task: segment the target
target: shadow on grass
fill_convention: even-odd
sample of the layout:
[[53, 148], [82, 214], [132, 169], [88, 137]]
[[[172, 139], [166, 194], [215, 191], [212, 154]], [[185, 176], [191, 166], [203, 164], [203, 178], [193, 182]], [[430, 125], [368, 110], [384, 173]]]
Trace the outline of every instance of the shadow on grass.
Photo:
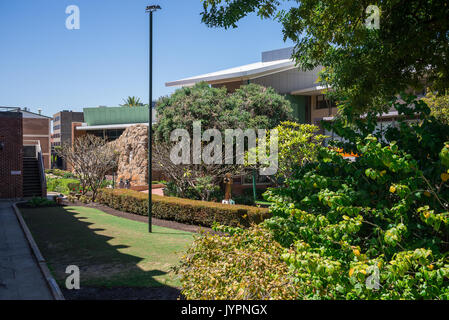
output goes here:
[[[126, 245], [112, 245], [111, 241], [116, 237], [98, 233], [107, 233], [108, 230], [97, 228], [89, 228], [92, 224], [88, 218], [80, 216], [66, 207], [52, 207], [35, 209], [21, 208], [22, 213], [37, 243], [53, 274], [68, 298], [82, 299], [176, 299], [180, 294], [179, 289], [168, 286], [154, 278], [168, 273], [160, 269], [144, 270], [138, 265], [145, 259], [138, 256], [120, 252], [131, 247]], [[81, 290], [65, 290], [66, 268], [70, 265], [76, 265], [80, 268]], [[162, 231], [161, 234], [170, 234]]]

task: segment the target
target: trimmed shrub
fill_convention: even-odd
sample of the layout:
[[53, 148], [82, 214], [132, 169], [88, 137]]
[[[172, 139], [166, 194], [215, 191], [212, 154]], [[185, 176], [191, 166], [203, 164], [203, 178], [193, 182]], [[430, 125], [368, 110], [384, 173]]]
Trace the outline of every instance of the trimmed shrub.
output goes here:
[[[232, 226], [248, 227], [252, 224], [257, 224], [269, 217], [268, 209], [241, 205], [227, 205], [218, 203], [164, 196], [153, 195], [153, 217], [161, 219], [178, 221], [179, 222], [211, 227], [214, 222], [225, 225]], [[98, 202], [118, 210], [146, 216], [148, 211], [148, 195], [137, 191], [121, 189], [101, 189], [97, 198]]]
[[176, 273], [180, 276], [182, 287], [182, 294], [188, 299], [240, 299], [244, 300], [281, 299], [298, 299], [302, 297], [302, 287], [295, 284], [294, 279], [288, 272], [288, 266], [281, 258], [284, 249], [272, 237], [271, 233], [260, 226], [254, 226], [248, 229], [233, 228], [220, 226], [215, 230], [227, 233], [226, 236], [206, 234], [198, 236], [181, 261], [180, 265], [175, 268]]

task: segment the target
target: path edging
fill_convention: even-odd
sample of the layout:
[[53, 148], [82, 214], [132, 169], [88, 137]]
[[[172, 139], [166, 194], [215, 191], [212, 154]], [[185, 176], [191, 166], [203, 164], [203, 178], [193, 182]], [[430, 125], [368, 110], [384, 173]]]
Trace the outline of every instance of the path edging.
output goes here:
[[37, 262], [47, 284], [55, 300], [65, 300], [65, 299], [56, 281], [51, 274], [46, 263], [45, 259], [42, 255], [25, 221], [22, 216], [20, 211], [16, 205], [18, 203], [24, 203], [22, 202], [13, 203], [13, 207], [15, 214], [24, 233], [33, 254]]

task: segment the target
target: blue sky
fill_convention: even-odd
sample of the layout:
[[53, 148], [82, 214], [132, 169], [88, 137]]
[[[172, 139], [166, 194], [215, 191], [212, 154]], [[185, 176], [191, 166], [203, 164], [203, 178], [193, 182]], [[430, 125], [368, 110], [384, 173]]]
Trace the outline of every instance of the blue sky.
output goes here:
[[[154, 98], [169, 94], [176, 89], [165, 87], [165, 82], [258, 61], [262, 51], [292, 46], [291, 42], [283, 42], [280, 24], [253, 15], [246, 18], [239, 24], [239, 28], [227, 30], [207, 27], [201, 23], [202, 0], [161, 0], [157, 1], [125, 0], [21, 0], [8, 1], [0, 0], [0, 106], [15, 106], [28, 107], [35, 112], [41, 106], [44, 114], [50, 116], [63, 109], [82, 111], [82, 107], [91, 107], [100, 105], [117, 106], [129, 95], [140, 97], [144, 102], [148, 102], [148, 17], [144, 10], [147, 4], [158, 4], [163, 8], [154, 15]], [[67, 30], [65, 26], [67, 15], [65, 11], [68, 5], [77, 5], [80, 9], [80, 30]]]

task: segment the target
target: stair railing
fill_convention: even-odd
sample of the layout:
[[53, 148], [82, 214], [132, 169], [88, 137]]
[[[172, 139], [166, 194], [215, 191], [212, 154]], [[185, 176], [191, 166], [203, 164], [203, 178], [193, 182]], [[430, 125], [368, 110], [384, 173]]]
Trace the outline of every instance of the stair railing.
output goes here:
[[40, 141], [38, 141], [37, 150], [37, 154], [39, 169], [41, 186], [42, 192], [42, 196], [45, 197], [46, 197], [47, 192], [46, 183], [46, 179], [44, 163], [41, 146], [40, 145]]

